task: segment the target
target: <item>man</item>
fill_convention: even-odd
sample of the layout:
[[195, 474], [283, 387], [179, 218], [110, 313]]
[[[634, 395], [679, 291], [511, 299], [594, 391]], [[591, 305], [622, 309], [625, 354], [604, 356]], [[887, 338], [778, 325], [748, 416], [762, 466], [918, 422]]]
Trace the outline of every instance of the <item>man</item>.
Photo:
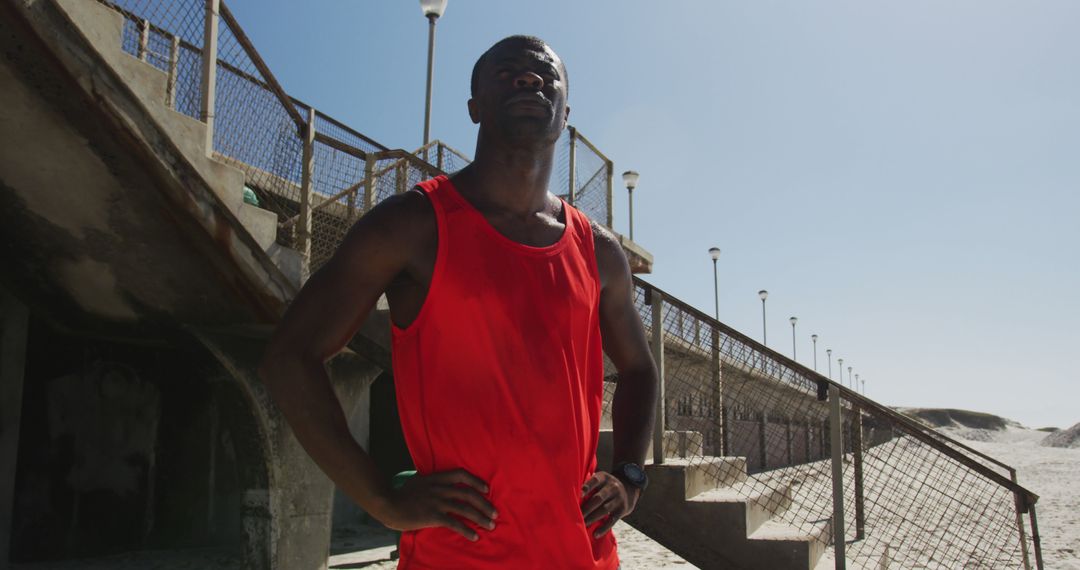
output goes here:
[[[514, 36], [496, 43], [474, 66], [469, 115], [479, 126], [475, 161], [449, 179], [441, 176], [380, 204], [356, 223], [332, 259], [308, 281], [289, 309], [268, 348], [259, 373], [305, 449], [334, 482], [373, 517], [402, 533], [400, 568], [572, 568], [614, 570], [619, 564], [611, 527], [633, 509], [647, 481], [641, 468], [651, 436], [658, 376], [633, 301], [633, 282], [624, 253], [611, 234], [547, 191], [555, 144], [568, 118], [566, 69], [554, 51], [538, 38]], [[419, 474], [397, 492], [352, 437], [323, 365], [346, 344], [384, 291], [390, 305], [394, 375], [403, 430]], [[603, 389], [601, 345], [619, 371], [613, 406], [614, 465], [594, 472]]]

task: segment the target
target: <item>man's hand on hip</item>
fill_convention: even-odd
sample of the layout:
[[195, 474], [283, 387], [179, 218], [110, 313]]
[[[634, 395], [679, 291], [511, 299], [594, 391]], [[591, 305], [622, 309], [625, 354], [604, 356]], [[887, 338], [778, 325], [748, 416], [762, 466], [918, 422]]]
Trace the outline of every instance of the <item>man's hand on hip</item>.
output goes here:
[[425, 475], [416, 475], [410, 478], [401, 489], [393, 492], [389, 498], [386, 511], [379, 519], [387, 526], [396, 530], [413, 530], [430, 527], [446, 527], [472, 541], [479, 540], [479, 534], [453, 515], [469, 520], [481, 528], [494, 529], [498, 513], [484, 495], [489, 489], [485, 482], [462, 469]]
[[598, 538], [609, 531], [619, 520], [632, 512], [641, 494], [641, 490], [637, 488], [628, 486], [615, 476], [608, 472], [598, 471], [584, 484], [582, 491], [582, 499], [588, 498], [581, 507], [586, 527], [607, 517], [604, 523], [598, 527], [594, 533], [594, 537]]

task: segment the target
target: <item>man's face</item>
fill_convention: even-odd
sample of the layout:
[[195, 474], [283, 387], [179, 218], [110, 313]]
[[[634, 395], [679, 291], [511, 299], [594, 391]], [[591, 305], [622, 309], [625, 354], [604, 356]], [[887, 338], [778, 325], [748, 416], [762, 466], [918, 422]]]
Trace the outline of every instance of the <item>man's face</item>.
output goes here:
[[494, 127], [500, 131], [504, 139], [524, 143], [554, 142], [565, 127], [569, 109], [566, 101], [567, 87], [564, 69], [558, 56], [547, 46], [537, 46], [526, 43], [508, 43], [500, 46], [486, 57], [479, 70], [476, 93], [468, 103], [470, 115], [474, 123], [479, 123], [482, 129]]

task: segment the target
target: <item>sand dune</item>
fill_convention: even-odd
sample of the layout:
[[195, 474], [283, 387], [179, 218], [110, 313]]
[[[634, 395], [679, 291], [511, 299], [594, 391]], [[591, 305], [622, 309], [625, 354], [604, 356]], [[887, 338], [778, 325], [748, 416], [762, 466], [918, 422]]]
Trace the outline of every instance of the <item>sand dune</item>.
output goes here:
[[1080, 422], [1067, 429], [1057, 431], [1051, 433], [1041, 440], [1041, 445], [1050, 447], [1067, 448], [1080, 448]]

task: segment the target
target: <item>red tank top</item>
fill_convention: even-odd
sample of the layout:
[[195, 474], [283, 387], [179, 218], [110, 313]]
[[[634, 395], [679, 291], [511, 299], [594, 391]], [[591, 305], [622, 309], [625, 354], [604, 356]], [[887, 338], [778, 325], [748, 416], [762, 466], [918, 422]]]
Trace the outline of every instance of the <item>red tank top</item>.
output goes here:
[[402, 533], [399, 569], [614, 569], [619, 565], [613, 533], [597, 539], [591, 535], [600, 522], [586, 528], [581, 512], [581, 487], [594, 473], [603, 389], [603, 361], [599, 317], [600, 286], [589, 219], [564, 202], [565, 232], [555, 244], [539, 248], [517, 243], [499, 233], [454, 187], [444, 175], [418, 185], [434, 207], [438, 229], [438, 251], [429, 290], [416, 320], [403, 330], [392, 323], [392, 359], [398, 405], [405, 439], [419, 474], [462, 468], [489, 483], [488, 499], [499, 513], [495, 530], [477, 529], [480, 539], [474, 543], [441, 526]]

